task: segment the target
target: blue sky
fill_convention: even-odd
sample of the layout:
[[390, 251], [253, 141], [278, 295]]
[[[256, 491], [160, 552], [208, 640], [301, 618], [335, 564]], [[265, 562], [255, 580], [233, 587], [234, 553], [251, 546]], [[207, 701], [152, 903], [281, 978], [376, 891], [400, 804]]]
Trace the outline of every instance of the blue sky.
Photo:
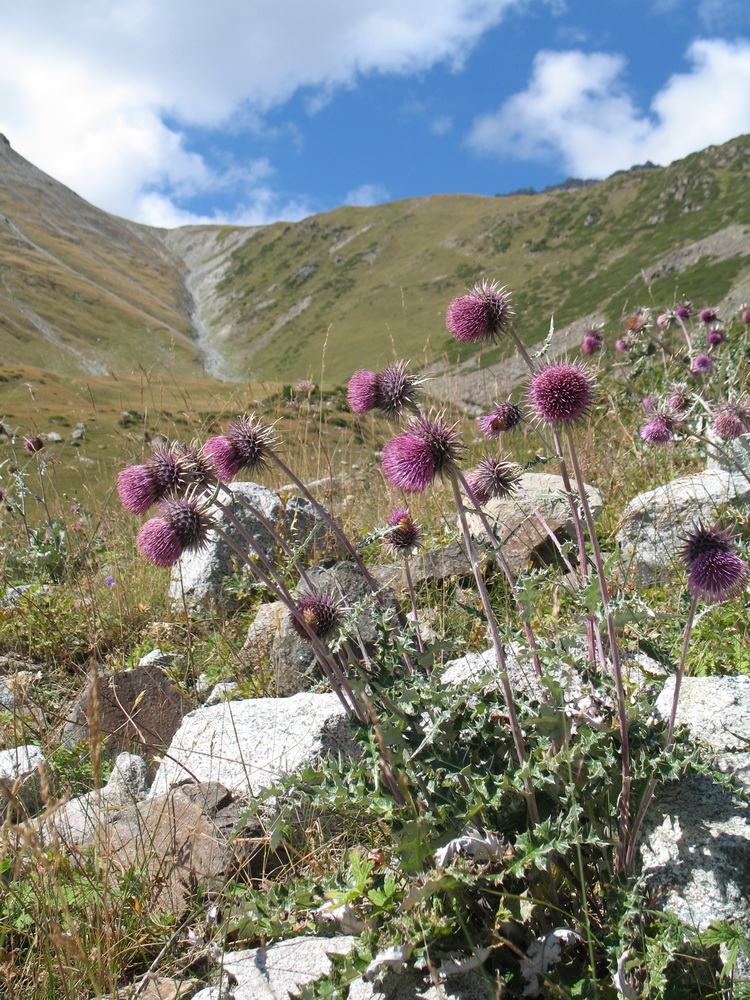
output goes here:
[[137, 221], [166, 226], [212, 221], [254, 224], [296, 219], [346, 203], [365, 204], [458, 191], [488, 195], [556, 183], [568, 176], [602, 177], [648, 159], [661, 164], [750, 131], [750, 3], [746, 0], [216, 0], [210, 5], [203, 0], [28, 0], [0, 11], [0, 127], [18, 152], [98, 206]]

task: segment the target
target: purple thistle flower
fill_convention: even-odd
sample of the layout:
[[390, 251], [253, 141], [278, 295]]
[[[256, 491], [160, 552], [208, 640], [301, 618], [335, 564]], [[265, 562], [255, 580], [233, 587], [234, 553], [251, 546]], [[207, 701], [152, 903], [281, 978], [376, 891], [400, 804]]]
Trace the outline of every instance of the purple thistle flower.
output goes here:
[[150, 469], [145, 465], [128, 466], [120, 472], [117, 479], [117, 487], [120, 500], [124, 508], [132, 513], [143, 514], [158, 500], [154, 477]]
[[699, 318], [702, 323], [708, 325], [717, 321], [718, 317], [717, 312], [712, 308], [707, 307], [699, 311]]
[[439, 415], [412, 419], [408, 432], [393, 439], [383, 449], [382, 464], [385, 475], [393, 484], [407, 493], [418, 493], [424, 491], [436, 475], [449, 475], [454, 468], [462, 448], [455, 424], [449, 426], [443, 422], [443, 418]]
[[538, 370], [531, 376], [528, 392], [529, 402], [538, 415], [549, 423], [558, 424], [573, 422], [581, 418], [589, 412], [594, 396], [594, 387], [593, 382], [587, 372], [576, 364], [568, 362], [552, 363]]
[[682, 551], [682, 556], [688, 568], [689, 573], [687, 586], [693, 596], [701, 598], [709, 603], [715, 603], [730, 599], [742, 591], [746, 584], [749, 572], [747, 564], [735, 553], [733, 540], [728, 533], [715, 527], [709, 528], [700, 524], [697, 529], [688, 537]]
[[713, 368], [713, 360], [707, 353], [700, 353], [691, 361], [691, 371], [695, 374], [705, 374], [710, 373]]
[[168, 447], [158, 446], [145, 464], [130, 466], [120, 472], [117, 481], [118, 494], [125, 509], [135, 514], [143, 514], [154, 504], [187, 488], [191, 478], [191, 460], [186, 454], [185, 446], [173, 445]]
[[398, 416], [406, 409], [416, 410], [415, 396], [419, 390], [423, 380], [417, 376], [406, 372], [406, 362], [401, 361], [393, 365], [389, 366], [377, 373], [375, 385], [376, 408], [390, 417]]
[[449, 305], [446, 314], [446, 326], [454, 338], [463, 342], [474, 342], [484, 340], [494, 340], [509, 329], [513, 313], [509, 301], [510, 296], [504, 287], [499, 287], [497, 283], [481, 282], [473, 287], [469, 294], [455, 298]]
[[386, 533], [384, 537], [387, 542], [394, 551], [401, 554], [409, 553], [414, 547], [418, 545], [421, 537], [421, 529], [410, 515], [409, 509], [394, 510], [389, 518], [388, 524], [392, 530]]
[[289, 619], [292, 626], [299, 636], [310, 642], [309, 634], [300, 620], [301, 617], [309, 629], [315, 636], [324, 637], [333, 632], [340, 624], [340, 610], [338, 602], [328, 594], [317, 592], [304, 595], [296, 604], [296, 614], [290, 613]]
[[32, 436], [25, 439], [23, 443], [23, 446], [26, 451], [32, 454], [41, 451], [45, 446], [44, 439], [40, 436]]
[[652, 396], [647, 396], [642, 399], [642, 404], [644, 408], [647, 412], [652, 413], [656, 411], [657, 407], [657, 399]]
[[378, 387], [377, 383], [378, 377], [376, 373], [366, 369], [362, 369], [353, 374], [349, 382], [347, 396], [349, 405], [353, 412], [361, 414], [368, 412], [376, 408], [378, 400]]
[[746, 307], [742, 309], [740, 315], [740, 319], [742, 323], [746, 325], [750, 325], [750, 307]]
[[615, 340], [615, 348], [618, 353], [625, 353], [627, 349], [627, 345], [626, 341], [622, 339]]
[[146, 522], [142, 527], [137, 538], [137, 545], [144, 556], [155, 565], [163, 568], [170, 567], [180, 558], [184, 551], [190, 551], [200, 549], [205, 545], [209, 531], [213, 523], [206, 513], [195, 501], [187, 498], [175, 498], [163, 501], [159, 508], [160, 513]]
[[218, 436], [208, 440], [204, 445], [203, 454], [213, 463], [220, 481], [231, 482], [243, 469], [251, 474], [263, 469], [266, 463], [266, 459], [274, 443], [273, 429], [264, 425], [253, 415], [240, 417], [231, 424], [225, 435]]
[[587, 355], [592, 355], [601, 349], [603, 341], [600, 333], [595, 330], [584, 331], [581, 347], [582, 352]]
[[674, 314], [678, 319], [687, 320], [692, 314], [692, 304], [689, 302], [685, 302], [675, 308]]
[[706, 337], [706, 343], [709, 348], [718, 346], [724, 341], [725, 337], [724, 331], [718, 328], [715, 328], [707, 332]]
[[675, 317], [674, 313], [667, 312], [658, 316], [656, 322], [657, 326], [662, 330], [667, 330], [672, 324]]
[[671, 415], [662, 411], [654, 412], [651, 418], [640, 430], [640, 436], [642, 440], [650, 444], [662, 445], [670, 442], [673, 438], [675, 421]]
[[669, 405], [672, 410], [676, 412], [682, 412], [687, 409], [690, 403], [691, 397], [690, 393], [685, 386], [676, 386], [669, 397]]
[[497, 404], [490, 414], [479, 416], [478, 421], [481, 433], [489, 439], [497, 439], [502, 432], [513, 431], [519, 427], [523, 419], [521, 409], [517, 404], [508, 401]]
[[725, 403], [720, 406], [711, 428], [718, 439], [725, 441], [733, 440], [748, 431], [748, 413], [746, 408], [738, 404]]
[[467, 482], [480, 506], [484, 506], [493, 498], [505, 498], [517, 491], [517, 484], [520, 477], [520, 467], [515, 463], [509, 462], [498, 456], [487, 456], [481, 460], [476, 468], [467, 474]]

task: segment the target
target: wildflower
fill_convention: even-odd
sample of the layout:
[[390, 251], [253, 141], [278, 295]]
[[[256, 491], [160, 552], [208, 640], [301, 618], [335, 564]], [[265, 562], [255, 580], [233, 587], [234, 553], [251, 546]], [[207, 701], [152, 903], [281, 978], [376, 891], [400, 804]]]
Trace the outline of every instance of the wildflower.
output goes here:
[[272, 428], [263, 425], [254, 415], [240, 417], [231, 424], [225, 435], [215, 437], [206, 442], [203, 451], [215, 466], [219, 478], [224, 482], [232, 481], [242, 470], [252, 473], [262, 470], [265, 466], [267, 456], [271, 450], [274, 440]]
[[593, 381], [585, 370], [574, 363], [560, 362], [547, 365], [531, 375], [528, 393], [529, 402], [539, 416], [550, 423], [559, 424], [572, 422], [581, 418], [589, 411], [594, 395]]
[[647, 396], [642, 399], [642, 404], [645, 410], [650, 413], [654, 412], [657, 408], [657, 399], [652, 396]]
[[507, 497], [515, 492], [520, 475], [519, 465], [506, 461], [500, 455], [484, 457], [479, 463], [477, 467], [467, 475], [467, 481], [476, 500], [480, 506], [486, 505], [490, 499]]
[[671, 326], [675, 318], [675, 314], [668, 312], [658, 316], [656, 322], [660, 330], [667, 330]]
[[185, 489], [190, 481], [190, 458], [186, 456], [183, 447], [178, 445], [157, 446], [148, 461], [142, 465], [129, 466], [119, 473], [117, 481], [118, 494], [124, 507], [132, 513], [143, 514], [154, 504]]
[[717, 321], [718, 317], [716, 311], [712, 308], [705, 308], [699, 311], [699, 318], [702, 323], [709, 325]]
[[408, 553], [419, 543], [421, 535], [421, 529], [411, 517], [408, 508], [393, 511], [388, 520], [388, 524], [391, 529], [384, 537], [393, 550], [398, 553]]
[[110, 588], [116, 586], [116, 581], [114, 577], [110, 574], [103, 579], [103, 584]]
[[691, 361], [691, 371], [696, 374], [705, 374], [710, 373], [713, 367], [713, 360], [708, 354], [700, 353]]
[[23, 446], [26, 451], [33, 454], [41, 451], [44, 447], [44, 439], [40, 436], [33, 436], [24, 440]]
[[378, 396], [377, 379], [377, 373], [366, 369], [362, 369], [354, 373], [349, 382], [347, 396], [349, 405], [353, 412], [361, 414], [376, 409]]
[[700, 524], [697, 529], [688, 537], [682, 551], [682, 556], [687, 566], [689, 573], [687, 586], [693, 596], [701, 598], [710, 603], [720, 602], [732, 598], [743, 590], [747, 581], [749, 572], [747, 564], [735, 553], [733, 540], [728, 533], [716, 527], [710, 528]]
[[706, 333], [706, 342], [708, 347], [715, 347], [719, 345], [724, 341], [725, 337], [724, 331], [718, 328], [713, 328]]
[[209, 531], [213, 524], [203, 508], [190, 498], [173, 498], [162, 502], [159, 507], [159, 515], [152, 518], [143, 525], [137, 537], [137, 545], [144, 556], [154, 564], [160, 567], [170, 567], [180, 558], [184, 551], [198, 550], [205, 545]]
[[692, 304], [689, 302], [685, 302], [675, 308], [674, 314], [678, 319], [685, 320], [689, 318], [692, 314]]
[[720, 406], [712, 426], [713, 433], [721, 440], [726, 441], [735, 439], [748, 431], [748, 413], [745, 407], [737, 404], [725, 403]]
[[424, 491], [436, 475], [447, 475], [453, 470], [462, 447], [455, 424], [448, 426], [443, 420], [441, 415], [433, 417], [414, 418], [409, 425], [409, 431], [389, 441], [383, 450], [382, 464], [385, 475], [393, 484], [407, 493], [419, 493]]
[[650, 419], [640, 430], [640, 436], [642, 440], [650, 444], [655, 444], [659, 445], [668, 443], [672, 440], [674, 432], [674, 418], [668, 413], [662, 411], [658, 411], [653, 413]]
[[619, 353], [624, 353], [627, 349], [627, 345], [626, 341], [622, 339], [615, 340], [615, 350]]
[[381, 370], [376, 376], [376, 407], [388, 416], [398, 416], [406, 409], [416, 409], [414, 398], [421, 385], [422, 379], [406, 371], [406, 363], [402, 361]]
[[509, 301], [510, 296], [504, 287], [499, 287], [497, 283], [484, 281], [475, 285], [469, 294], [456, 298], [450, 303], [446, 312], [446, 325], [453, 337], [462, 342], [474, 342], [484, 340], [494, 340], [509, 329], [513, 313]]
[[740, 313], [740, 319], [742, 323], [746, 325], [750, 325], [750, 307], [744, 307]]
[[676, 386], [669, 397], [669, 405], [672, 410], [676, 412], [682, 412], [689, 406], [691, 397], [690, 393], [685, 386]]
[[483, 415], [478, 418], [479, 427], [483, 435], [490, 439], [496, 439], [502, 432], [516, 430], [522, 421], [522, 411], [517, 404], [509, 401], [498, 403], [489, 415]]
[[324, 637], [333, 632], [340, 623], [340, 609], [336, 600], [329, 595], [318, 592], [304, 595], [296, 604], [296, 614], [290, 613], [290, 622], [295, 631], [304, 639], [309, 640], [309, 634], [300, 620], [300, 617], [316, 637]]
[[298, 394], [309, 397], [313, 392], [315, 388], [315, 384], [309, 379], [300, 379], [295, 386], [295, 392]]
[[582, 352], [588, 355], [592, 355], [601, 349], [603, 343], [601, 334], [596, 328], [584, 331], [581, 347]]

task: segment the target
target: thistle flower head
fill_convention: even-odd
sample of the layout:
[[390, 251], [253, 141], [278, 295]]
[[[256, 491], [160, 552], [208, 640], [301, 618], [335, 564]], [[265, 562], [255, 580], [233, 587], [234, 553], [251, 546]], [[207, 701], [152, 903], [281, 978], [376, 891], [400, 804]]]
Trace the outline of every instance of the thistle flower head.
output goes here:
[[598, 330], [592, 329], [584, 331], [581, 347], [582, 352], [587, 355], [592, 355], [601, 349], [603, 341], [601, 334]]
[[676, 412], [683, 412], [689, 407], [691, 399], [691, 395], [686, 386], [680, 385], [676, 385], [672, 391], [669, 398], [669, 403], [670, 409]]
[[716, 310], [709, 307], [707, 307], [700, 310], [699, 314], [699, 318], [701, 322], [707, 325], [711, 324], [717, 321], [718, 317]]
[[415, 398], [421, 386], [423, 379], [407, 372], [407, 362], [400, 361], [380, 371], [376, 377], [376, 407], [390, 417], [398, 416], [406, 409], [416, 410]]
[[729, 533], [716, 527], [710, 528], [700, 524], [687, 538], [682, 551], [682, 557], [688, 568], [688, 588], [693, 596], [700, 598], [710, 603], [720, 602], [734, 597], [744, 589], [748, 578], [748, 565], [736, 553], [733, 540]]
[[647, 412], [651, 413], [655, 412], [658, 406], [658, 401], [655, 397], [651, 396], [647, 396], [642, 399], [642, 404], [644, 408]]
[[662, 330], [667, 330], [671, 326], [675, 319], [675, 314], [671, 312], [666, 312], [658, 316], [656, 322], [657, 326]]
[[25, 439], [23, 443], [23, 446], [26, 451], [33, 454], [42, 450], [45, 445], [43, 438], [40, 436], [36, 435]]
[[705, 374], [710, 373], [713, 368], [713, 360], [707, 353], [700, 353], [691, 361], [691, 371], [695, 374]]
[[243, 470], [252, 474], [263, 469], [274, 444], [273, 428], [262, 424], [254, 415], [240, 417], [233, 421], [225, 434], [210, 439], [204, 444], [203, 453], [213, 464], [219, 479], [225, 482], [231, 481]]
[[692, 304], [687, 301], [677, 306], [674, 310], [674, 314], [678, 319], [687, 320], [692, 314]]
[[479, 416], [478, 421], [481, 433], [489, 439], [497, 439], [502, 432], [513, 431], [519, 427], [523, 419], [521, 408], [516, 404], [509, 401], [497, 403], [490, 414]]
[[407, 553], [420, 543], [421, 529], [411, 516], [408, 508], [393, 511], [389, 517], [388, 524], [391, 530], [386, 533], [384, 537], [389, 546], [397, 553]]
[[484, 281], [475, 285], [468, 294], [456, 298], [450, 303], [446, 312], [446, 326], [454, 338], [463, 342], [475, 342], [483, 340], [495, 340], [509, 329], [513, 314], [509, 301], [510, 293], [496, 283]]
[[675, 420], [670, 414], [662, 411], [656, 411], [651, 416], [650, 420], [640, 428], [640, 436], [642, 440], [650, 444], [662, 445], [668, 443], [672, 440], [674, 433]]
[[315, 389], [315, 384], [309, 379], [300, 379], [295, 386], [295, 391], [297, 394], [309, 397]]
[[353, 374], [349, 382], [347, 396], [349, 405], [353, 412], [361, 414], [376, 409], [378, 398], [377, 373], [363, 368]]
[[177, 495], [198, 479], [197, 472], [198, 465], [189, 446], [172, 444], [155, 446], [152, 454], [145, 464], [127, 467], [119, 473], [117, 481], [118, 494], [125, 509], [135, 514], [143, 514], [154, 504], [159, 502], [170, 496]]
[[326, 637], [336, 630], [340, 623], [340, 608], [338, 602], [330, 595], [320, 592], [314, 592], [304, 595], [296, 604], [296, 614], [290, 613], [290, 623], [300, 637], [309, 641], [310, 636], [302, 621], [307, 627], [315, 636]]
[[463, 448], [455, 424], [449, 426], [440, 414], [412, 419], [407, 433], [400, 435], [388, 442], [383, 450], [382, 464], [385, 475], [393, 484], [407, 493], [418, 493], [424, 491], [436, 475], [448, 475], [455, 468], [456, 462]]
[[515, 463], [509, 462], [499, 455], [491, 455], [483, 458], [475, 469], [468, 473], [466, 478], [473, 494], [480, 506], [484, 506], [493, 498], [501, 499], [509, 496], [516, 492], [518, 481], [520, 477], [520, 467]]
[[725, 337], [724, 331], [718, 328], [713, 328], [706, 333], [706, 343], [709, 348], [718, 346], [724, 341]]
[[619, 353], [625, 353], [627, 349], [627, 342], [623, 339], [619, 339], [615, 341], [615, 350]]
[[712, 425], [713, 433], [722, 441], [734, 440], [749, 430], [750, 414], [745, 406], [735, 403], [727, 402], [720, 406]]
[[146, 522], [142, 527], [137, 538], [137, 545], [144, 556], [155, 565], [164, 568], [172, 566], [181, 556], [183, 552], [197, 550], [205, 545], [209, 531], [213, 526], [213, 522], [206, 512], [195, 500], [187, 497], [180, 497], [163, 501], [159, 507], [159, 514]]
[[539, 417], [552, 424], [561, 424], [574, 422], [587, 414], [594, 398], [594, 383], [586, 371], [577, 364], [569, 362], [559, 362], [550, 364], [536, 371], [531, 377], [528, 390], [529, 402]]
[[746, 325], [750, 325], [750, 307], [744, 306], [740, 313], [740, 319], [742, 323]]

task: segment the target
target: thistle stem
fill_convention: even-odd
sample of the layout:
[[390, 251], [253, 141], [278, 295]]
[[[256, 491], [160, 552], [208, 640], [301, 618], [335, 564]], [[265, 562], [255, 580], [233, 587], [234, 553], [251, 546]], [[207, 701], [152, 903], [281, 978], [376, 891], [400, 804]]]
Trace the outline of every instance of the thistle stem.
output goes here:
[[404, 559], [404, 569], [416, 632], [417, 643], [420, 654], [425, 652], [424, 642], [422, 640], [418, 615], [415, 591], [409, 563], [409, 558], [405, 554]]

